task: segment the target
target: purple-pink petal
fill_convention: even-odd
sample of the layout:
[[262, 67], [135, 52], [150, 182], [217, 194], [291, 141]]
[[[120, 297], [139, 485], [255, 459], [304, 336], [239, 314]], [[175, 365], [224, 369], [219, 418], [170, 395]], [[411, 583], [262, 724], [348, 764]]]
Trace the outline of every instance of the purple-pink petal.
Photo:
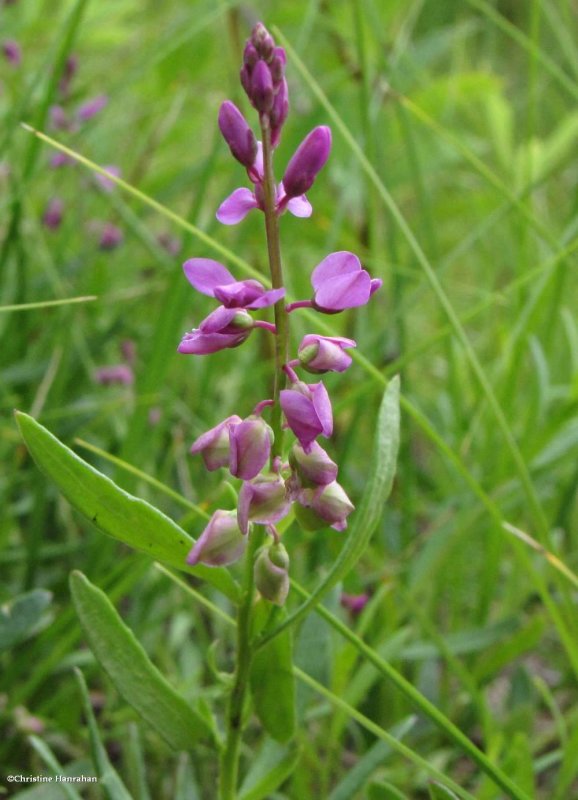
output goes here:
[[205, 258], [194, 258], [186, 261], [183, 265], [183, 269], [187, 278], [194, 288], [206, 295], [213, 297], [215, 288], [224, 284], [235, 283], [235, 279], [224, 265], [214, 260]]
[[268, 425], [260, 418], [250, 418], [239, 424], [230, 427], [230, 473], [246, 481], [255, 478], [268, 461], [272, 442], [272, 433]]
[[77, 111], [77, 118], [82, 122], [86, 122], [101, 111], [108, 103], [108, 97], [103, 94], [91, 99], [79, 107]]
[[273, 289], [265, 291], [257, 298], [252, 302], [245, 307], [254, 310], [264, 308], [275, 304], [285, 296], [285, 288], [280, 288], [278, 289]]
[[243, 220], [251, 210], [258, 207], [258, 203], [254, 194], [247, 188], [238, 188], [220, 204], [215, 217], [224, 225], [233, 225]]
[[373, 279], [371, 279], [370, 288], [370, 296], [372, 295], [382, 286], [383, 282], [381, 279], [377, 278]]
[[323, 383], [321, 382], [309, 386], [312, 393], [312, 402], [322, 428], [322, 432], [325, 437], [331, 436], [333, 431], [333, 418], [331, 402], [327, 391]]
[[354, 254], [348, 251], [338, 251], [330, 254], [317, 265], [312, 274], [311, 281], [313, 288], [317, 291], [328, 281], [343, 275], [357, 272], [362, 270], [361, 264], [359, 258]]
[[189, 565], [193, 566], [199, 563], [203, 563], [209, 566], [219, 566], [231, 564], [240, 558], [246, 548], [246, 539], [242, 536], [237, 524], [234, 513], [217, 509], [188, 555], [186, 560]]
[[248, 279], [241, 281], [236, 281], [222, 285], [216, 286], [214, 290], [214, 297], [220, 301], [225, 307], [241, 308], [250, 307], [251, 303], [263, 294], [264, 290], [262, 285], [256, 279]]
[[233, 332], [225, 330], [239, 312], [239, 309], [233, 308], [227, 308], [220, 306], [209, 314], [199, 325], [199, 330], [205, 334], [212, 333], [228, 333]]
[[315, 293], [315, 306], [322, 310], [339, 311], [367, 304], [370, 294], [370, 278], [368, 273], [364, 271], [340, 275], [326, 281]]
[[201, 453], [207, 470], [213, 471], [221, 467], [227, 466], [229, 462], [229, 429], [232, 424], [237, 424], [241, 422], [241, 418], [236, 415], [232, 415], [227, 418], [210, 430], [198, 437], [190, 448], [190, 453], [193, 454]]
[[307, 218], [311, 216], [313, 210], [311, 204], [305, 195], [301, 195], [290, 199], [286, 204], [287, 210], [294, 216], [300, 218]]
[[232, 334], [210, 333], [206, 334], [199, 330], [195, 330], [185, 334], [177, 349], [179, 353], [183, 354], [202, 355], [207, 355], [215, 353], [225, 349], [233, 348], [243, 343], [250, 333], [250, 330]]
[[[331, 434], [332, 426], [332, 417], [327, 415], [327, 398], [323, 397], [321, 392], [317, 392], [317, 409], [315, 401], [315, 391], [309, 397], [294, 389], [280, 391], [280, 403], [288, 425], [298, 439], [306, 453], [310, 451], [311, 445], [319, 434], [327, 436]], [[329, 414], [331, 414], [331, 408], [329, 404]]]

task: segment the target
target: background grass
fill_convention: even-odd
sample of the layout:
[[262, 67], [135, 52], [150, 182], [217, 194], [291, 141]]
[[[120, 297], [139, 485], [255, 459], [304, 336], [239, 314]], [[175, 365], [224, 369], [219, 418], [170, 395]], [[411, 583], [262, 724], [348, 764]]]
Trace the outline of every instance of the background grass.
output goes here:
[[[378, 534], [343, 589], [373, 595], [360, 617], [346, 615], [335, 592], [327, 606], [401, 671], [533, 798], [578, 797], [578, 719], [575, 706], [578, 647], [575, 588], [537, 547], [546, 548], [573, 571], [576, 565], [578, 353], [576, 310], [578, 79], [575, 10], [569, 0], [532, 0], [528, 3], [442, 0], [267, 3], [104, 0], [77, 3], [37, 1], [0, 8], [1, 38], [19, 40], [24, 52], [20, 69], [2, 61], [0, 104], [1, 357], [0, 597], [4, 603], [36, 588], [51, 592], [50, 603], [33, 607], [38, 623], [2, 654], [0, 760], [6, 773], [36, 774], [45, 764], [29, 733], [38, 733], [64, 767], [86, 773], [89, 737], [71, 667], [83, 666], [109, 756], [136, 797], [143, 797], [142, 760], [153, 797], [202, 797], [213, 797], [215, 756], [200, 749], [192, 764], [177, 759], [148, 728], [140, 725], [93, 662], [71, 607], [67, 583], [69, 571], [78, 567], [109, 594], [156, 664], [186, 696], [216, 692], [207, 648], [218, 638], [214, 669], [229, 669], [231, 634], [224, 624], [144, 559], [103, 538], [75, 515], [30, 462], [10, 417], [13, 407], [30, 412], [69, 444], [79, 437], [145, 472], [206, 509], [232, 501], [228, 485], [186, 454], [192, 439], [230, 413], [246, 414], [268, 392], [268, 341], [257, 332], [246, 346], [202, 360], [177, 355], [179, 336], [206, 315], [208, 305], [182, 277], [182, 259], [215, 254], [194, 236], [128, 193], [100, 191], [91, 172], [79, 165], [50, 169], [51, 150], [19, 126], [27, 121], [100, 165], [118, 164], [126, 181], [202, 230], [261, 272], [267, 268], [261, 218], [255, 215], [236, 228], [219, 227], [213, 215], [222, 198], [245, 179], [217, 133], [216, 114], [223, 98], [243, 102], [236, 78], [243, 42], [256, 18], [276, 27], [296, 53], [288, 68], [292, 110], [277, 157], [279, 175], [301, 138], [315, 125], [331, 123], [335, 139], [330, 161], [309, 195], [316, 211], [310, 221], [282, 218], [282, 246], [290, 295], [307, 297], [310, 271], [330, 250], [352, 249], [385, 285], [365, 311], [328, 319], [333, 328], [356, 338], [363, 357], [345, 376], [326, 376], [337, 414], [331, 453], [339, 454], [342, 482], [354, 500], [361, 496], [383, 380], [399, 371], [404, 395], [403, 441], [396, 485]], [[278, 797], [426, 798], [428, 775], [304, 686], [299, 697], [301, 755]], [[307, 619], [297, 640], [297, 665], [387, 730], [414, 711], [398, 692], [317, 616]], [[420, 717], [405, 733], [405, 744], [481, 800], [505, 796], [430, 723]], [[76, 133], [50, 132], [48, 109], [57, 99], [58, 69], [71, 51], [80, 59], [67, 109], [105, 92], [107, 107]], [[340, 550], [337, 533], [302, 534], [294, 525], [285, 534], [294, 577], [311, 590]], [[203, 520], [143, 480], [84, 448], [82, 456], [198, 533]], [[135, 386], [101, 386], [93, 378], [98, 367], [118, 363], [125, 340], [136, 343]], [[114, 251], [98, 250], [98, 226], [108, 220], [123, 229], [124, 242]], [[51, 231], [42, 225], [42, 213], [53, 196], [65, 202], [62, 226]], [[14, 311], [14, 305], [89, 296], [97, 300]], [[309, 318], [293, 314], [294, 339], [311, 328]], [[176, 238], [180, 254], [167, 253], [158, 236]], [[531, 548], [505, 522], [539, 543]], [[49, 797], [45, 787], [20, 797]]]

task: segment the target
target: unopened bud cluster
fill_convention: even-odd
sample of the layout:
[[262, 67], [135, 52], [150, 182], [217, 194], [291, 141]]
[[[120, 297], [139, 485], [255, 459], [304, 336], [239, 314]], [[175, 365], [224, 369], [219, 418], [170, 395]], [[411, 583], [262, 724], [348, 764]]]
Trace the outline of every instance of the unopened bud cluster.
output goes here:
[[[233, 414], [197, 439], [190, 452], [201, 455], [208, 470], [226, 468], [242, 482], [236, 511], [216, 511], [188, 556], [188, 564], [202, 563], [215, 566], [232, 563], [242, 555], [252, 524], [265, 526], [273, 541], [259, 550], [254, 565], [255, 582], [261, 594], [273, 603], [284, 604], [289, 588], [289, 558], [274, 526], [293, 510], [301, 526], [310, 531], [328, 527], [343, 531], [354, 506], [337, 480], [338, 468], [316, 439], [333, 435], [333, 416], [330, 398], [322, 380], [310, 384], [299, 377], [296, 370], [318, 376], [328, 372], [345, 372], [353, 361], [349, 351], [357, 346], [353, 339], [309, 333], [301, 340], [294, 359], [282, 366], [287, 383], [276, 400], [281, 406], [285, 426], [296, 436], [286, 458], [273, 455], [274, 432], [262, 416], [274, 400], [262, 400], [245, 419]], [[196, 328], [185, 334], [178, 348], [181, 354], [206, 355], [242, 345], [257, 327], [279, 336], [275, 325], [255, 317], [262, 309], [284, 303], [285, 288], [267, 289], [255, 279], [237, 280], [222, 263], [206, 258], [191, 258], [183, 266], [186, 277], [196, 290], [215, 299], [220, 304]], [[259, 117], [260, 127], [273, 149], [278, 145], [289, 107], [285, 70], [287, 57], [261, 23], [256, 25], [245, 47], [240, 81]], [[265, 203], [263, 149], [241, 111], [228, 99], [220, 108], [217, 124], [233, 156], [245, 169], [253, 188], [239, 187], [218, 208], [217, 219], [227, 225], [237, 224], [254, 208], [266, 213]], [[305, 307], [327, 315], [366, 304], [382, 282], [371, 278], [353, 253], [342, 251], [329, 254], [312, 270], [312, 297], [286, 305], [283, 314]], [[287, 211], [298, 217], [310, 217], [313, 208], [305, 195], [328, 159], [331, 147], [331, 129], [321, 125], [309, 133], [291, 158], [280, 183], [273, 187], [274, 213], [279, 216]]]

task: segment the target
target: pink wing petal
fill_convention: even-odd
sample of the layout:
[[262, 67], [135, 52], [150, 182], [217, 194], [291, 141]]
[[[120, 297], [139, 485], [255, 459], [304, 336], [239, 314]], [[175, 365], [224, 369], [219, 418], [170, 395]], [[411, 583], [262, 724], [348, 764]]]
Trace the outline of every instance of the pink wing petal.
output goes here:
[[251, 303], [246, 305], [246, 308], [251, 310], [263, 308], [273, 305], [285, 296], [285, 288], [279, 288], [266, 291], [259, 297]]
[[224, 200], [217, 211], [216, 216], [219, 222], [226, 225], [234, 225], [244, 219], [251, 210], [258, 207], [258, 204], [254, 194], [247, 188], [238, 188], [231, 195]]
[[201, 258], [194, 258], [188, 260], [182, 265], [186, 276], [195, 289], [208, 296], [214, 296], [214, 289], [218, 286], [234, 282], [235, 278], [231, 274], [226, 267], [218, 262], [211, 259]]
[[312, 274], [311, 281], [315, 290], [318, 290], [325, 281], [333, 279], [341, 275], [361, 270], [361, 263], [356, 255], [347, 251], [339, 251], [330, 254], [317, 265]]
[[306, 195], [300, 195], [302, 196], [295, 197], [289, 200], [286, 205], [287, 210], [293, 215], [300, 218], [306, 218], [311, 216], [313, 210], [311, 204], [307, 199]]
[[321, 382], [311, 385], [313, 405], [317, 414], [320, 423], [322, 427], [322, 432], [325, 437], [331, 437], [333, 430], [333, 416], [331, 402], [327, 391], [323, 383]]
[[315, 295], [315, 305], [322, 309], [333, 311], [338, 311], [363, 305], [368, 301], [370, 294], [370, 279], [367, 272], [361, 271], [347, 273], [333, 278], [322, 283]]
[[229, 309], [222, 306], [220, 306], [209, 314], [199, 325], [199, 330], [205, 334], [221, 332], [233, 319], [238, 312], [236, 308]]

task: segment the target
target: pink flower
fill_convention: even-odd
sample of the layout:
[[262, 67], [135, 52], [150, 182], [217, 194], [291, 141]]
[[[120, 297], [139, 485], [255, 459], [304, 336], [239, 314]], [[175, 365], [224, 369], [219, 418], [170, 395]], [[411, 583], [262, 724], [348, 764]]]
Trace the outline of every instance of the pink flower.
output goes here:
[[196, 439], [190, 449], [191, 454], [201, 454], [207, 470], [213, 471], [219, 468], [228, 466], [230, 455], [229, 432], [231, 425], [243, 422], [240, 417], [236, 415], [232, 415]]
[[302, 195], [311, 188], [317, 175], [325, 164], [329, 156], [331, 148], [331, 132], [328, 126], [319, 126], [309, 133], [300, 145], [288, 164], [283, 179], [284, 190], [288, 199]]
[[132, 385], [134, 381], [134, 375], [131, 367], [125, 364], [114, 365], [98, 368], [95, 373], [95, 379], [97, 383], [104, 385], [118, 384], [125, 385]]
[[337, 313], [346, 309], [365, 305], [373, 293], [379, 289], [382, 284], [381, 279], [372, 279], [366, 271], [362, 269], [360, 261], [356, 255], [347, 251], [338, 251], [327, 256], [313, 271], [311, 279], [314, 291], [313, 301], [298, 301], [287, 306], [287, 312], [300, 307], [312, 307], [321, 312], [330, 314]]
[[233, 155], [238, 161], [248, 169], [252, 167], [257, 154], [257, 141], [252, 131], [244, 117], [235, 104], [227, 100], [221, 104], [218, 120], [219, 128]]
[[352, 358], [345, 351], [350, 348], [356, 348], [356, 341], [342, 337], [328, 337], [315, 334], [307, 334], [303, 339], [298, 350], [298, 359], [304, 369], [314, 374], [320, 374], [328, 372], [343, 372], [352, 364]]
[[259, 476], [251, 482], [244, 482], [239, 494], [237, 516], [239, 527], [244, 535], [248, 532], [249, 522], [265, 525], [274, 524], [287, 515], [291, 504], [286, 495], [285, 483], [279, 475]]
[[331, 403], [325, 386], [321, 382], [309, 385], [297, 380], [290, 389], [280, 391], [280, 403], [288, 425], [298, 439], [305, 453], [309, 453], [316, 437], [320, 435], [327, 437], [331, 436], [333, 429], [333, 421]]
[[369, 602], [370, 598], [369, 594], [365, 593], [359, 594], [349, 594], [344, 592], [341, 594], [340, 601], [341, 605], [355, 615], [359, 614], [367, 604]]
[[[249, 178], [254, 183], [254, 191], [243, 187], [235, 190], [222, 203], [217, 211], [216, 217], [224, 225], [234, 225], [241, 221], [254, 209], [264, 210], [264, 200], [262, 184], [264, 172], [263, 165], [262, 144], [258, 141], [256, 156], [252, 166], [248, 171]], [[281, 182], [276, 188], [276, 205], [277, 213], [280, 214], [287, 210], [296, 217], [311, 217], [312, 207], [305, 195], [288, 197], [283, 184]]]
[[285, 289], [266, 290], [259, 281], [252, 279], [240, 281], [236, 281], [226, 267], [218, 262], [211, 259], [201, 258], [193, 258], [184, 263], [183, 268], [186, 276], [190, 283], [199, 291], [220, 301], [224, 307], [230, 309], [235, 308], [258, 309], [273, 305], [285, 296]]
[[231, 425], [229, 430], [230, 438], [230, 451], [229, 468], [232, 475], [247, 481], [256, 477], [269, 460], [273, 438], [273, 432], [269, 425], [260, 417], [252, 416], [240, 423]]
[[201, 322], [198, 328], [186, 333], [177, 349], [179, 353], [195, 355], [208, 355], [222, 350], [236, 347], [243, 343], [249, 336], [256, 324], [245, 309], [233, 308], [228, 309], [221, 305]]
[[199, 563], [211, 566], [221, 566], [233, 563], [242, 556], [246, 546], [247, 539], [241, 533], [237, 524], [235, 511], [216, 510], [208, 524], [191, 550], [186, 560], [189, 565], [194, 566]]
[[343, 489], [336, 480], [325, 486], [314, 488], [307, 488], [302, 490], [297, 498], [296, 513], [297, 518], [304, 528], [308, 530], [317, 530], [329, 525], [339, 531], [344, 530], [347, 526], [346, 518], [355, 508]]
[[108, 103], [108, 97], [103, 94], [87, 101], [78, 108], [76, 113], [77, 119], [81, 122], [86, 122], [103, 110]]

